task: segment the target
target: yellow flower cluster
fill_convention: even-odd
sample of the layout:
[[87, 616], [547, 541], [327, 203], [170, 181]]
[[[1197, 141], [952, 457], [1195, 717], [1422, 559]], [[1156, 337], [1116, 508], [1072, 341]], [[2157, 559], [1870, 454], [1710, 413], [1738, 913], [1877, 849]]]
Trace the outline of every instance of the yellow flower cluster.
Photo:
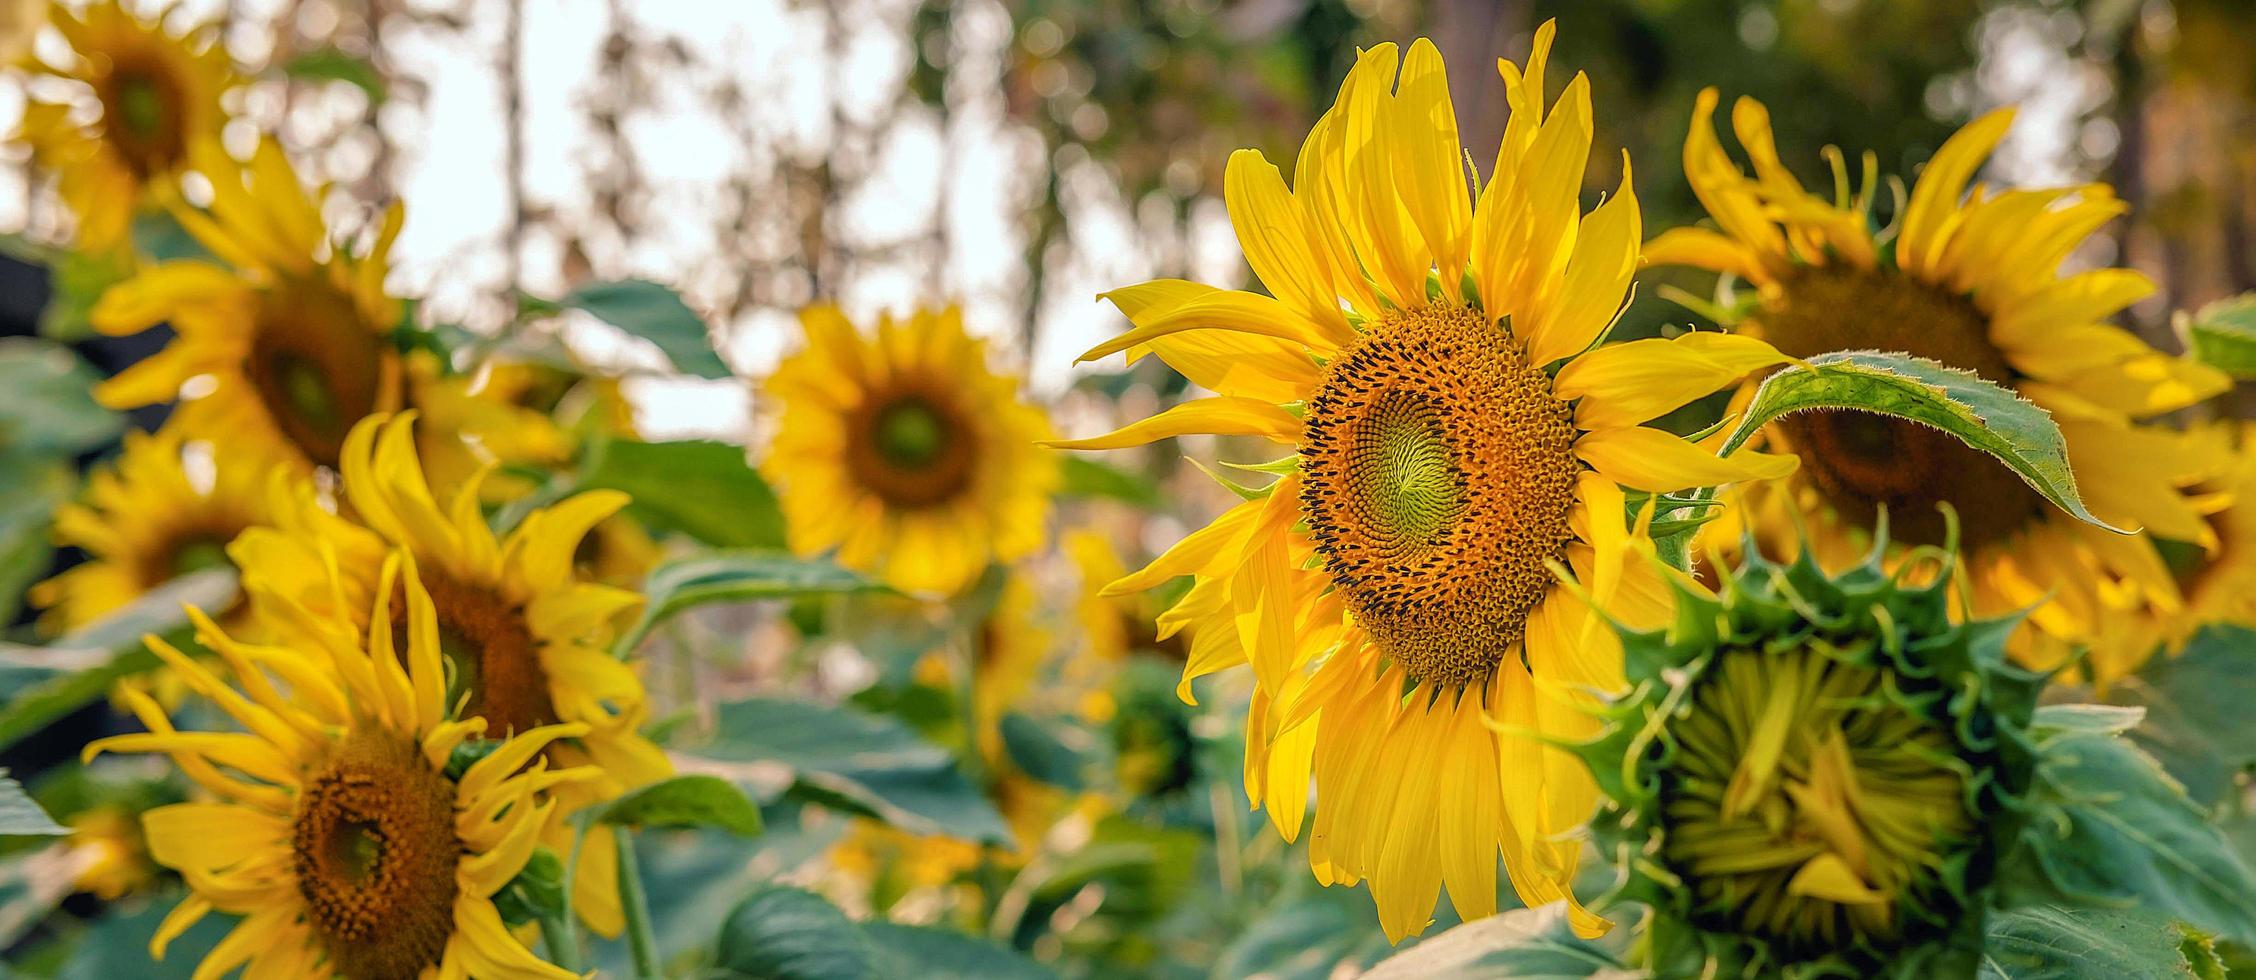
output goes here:
[[[1972, 181], [2014, 120], [2009, 109], [1978, 118], [1941, 147], [1882, 226], [1874, 176], [1817, 195], [1784, 167], [1763, 105], [1741, 99], [1730, 117], [1751, 176], [1716, 136], [1717, 92], [1700, 95], [1681, 163], [1712, 224], [1647, 235], [1626, 154], [1613, 191], [1584, 206], [1598, 117], [1588, 76], [1555, 84], [1549, 23], [1521, 61], [1496, 64], [1510, 120], [1492, 157], [1465, 153], [1440, 51], [1428, 40], [1362, 50], [1286, 175], [1253, 149], [1227, 159], [1223, 199], [1258, 292], [1162, 278], [1105, 293], [1129, 325], [1081, 359], [1157, 357], [1200, 393], [1104, 435], [1067, 439], [951, 306], [858, 324], [828, 304], [801, 311], [801, 341], [757, 393], [783, 544], [958, 615], [963, 639], [917, 661], [916, 681], [953, 699], [963, 753], [1025, 852], [1051, 828], [1125, 805], [1033, 780], [1009, 747], [1013, 711], [1045, 697], [1095, 727], [1121, 717], [1110, 686], [1136, 651], [1165, 653], [1187, 704], [1197, 679], [1248, 666], [1219, 688], [1243, 707], [1244, 793], [1325, 885], [1366, 884], [1389, 941], [1425, 931], [1444, 895], [1462, 919], [1496, 914], [1502, 885], [1530, 907], [1557, 902], [1582, 938], [1613, 927], [1575, 891], [1603, 782], [1571, 748], [1603, 740], [1607, 709], [1634, 686], [1619, 630], [1656, 631], [1730, 581], [1697, 563], [1813, 554], [1819, 570], [1887, 574], [1955, 547], [1937, 632], [2027, 612], [2004, 651], [2032, 670], [2072, 668], [2105, 687], [2214, 622], [2256, 623], [2256, 432], [2173, 420], [2228, 388], [2227, 376], [2108, 323], [2154, 288], [2139, 272], [2073, 266], [2070, 254], [2126, 208], [2106, 186], [1997, 190]], [[134, 686], [116, 696], [147, 731], [97, 740], [85, 752], [167, 755], [199, 796], [145, 813], [139, 837], [113, 812], [80, 820], [88, 888], [114, 897], [149, 879], [142, 855], [187, 883], [152, 953], [213, 911], [240, 917], [199, 974], [565, 977], [503, 894], [543, 849], [572, 863], [570, 907], [594, 933], [617, 936], [635, 914], [612, 829], [572, 817], [673, 775], [636, 662], [616, 647], [658, 550], [615, 489], [566, 490], [588, 428], [635, 434], [617, 386], [587, 382], [605, 408], [581, 430], [561, 424], [543, 367], [490, 357], [468, 365], [407, 341], [416, 326], [391, 282], [399, 203], [350, 224], [270, 136], [237, 157], [220, 140], [246, 81], [209, 24], [186, 28], [101, 0], [46, 13], [69, 53], [59, 62], [10, 53], [43, 83], [15, 136], [74, 217], [72, 247], [132, 270], [91, 308], [92, 327], [114, 337], [169, 327], [164, 349], [95, 389], [108, 409], [174, 406], [158, 432], [133, 435], [55, 518], [55, 537], [88, 559], [28, 592], [50, 635], [84, 628], [190, 571], [232, 568], [241, 598], [193, 616], [196, 652], [150, 638], [170, 686], [225, 715], [230, 731], [178, 730], [174, 699]], [[1897, 703], [1894, 673], [1787, 645], [1738, 651], [1691, 701], [1668, 861], [1699, 872], [1693, 890], [1798, 943], [1895, 933], [1892, 900], [1930, 885], [1934, 835], [1974, 836], [1952, 729]], [[1662, 422], [1711, 396], [1744, 413], [1765, 380], [1843, 350], [1908, 353], [2034, 405], [2056, 424], [2075, 495], [2110, 528], [2077, 518], [1998, 459], [1912, 419], [1841, 410], [1788, 415], [1764, 430], [1761, 450], [1726, 451], [1725, 421], [1688, 436]], [[1119, 450], [1193, 434], [1265, 441], [1281, 456], [1242, 468], [1273, 478], [1130, 572], [1111, 527], [1051, 536], [1068, 473], [1056, 450]], [[1641, 268], [1689, 265], [1751, 288], [1714, 329], [1627, 340], [1612, 335]], [[990, 853], [861, 824], [829, 857], [873, 892], [952, 887]], [[1176, 733], [1136, 717], [1137, 785], [1172, 779]], [[131, 228], [142, 218], [177, 223], [203, 255], [159, 261], [137, 253]], [[1054, 621], [1030, 570], [1057, 555], [1083, 586]], [[1056, 624], [1076, 631], [1077, 662], [1051, 664]], [[2157, 540], [2191, 546], [2174, 565]]]

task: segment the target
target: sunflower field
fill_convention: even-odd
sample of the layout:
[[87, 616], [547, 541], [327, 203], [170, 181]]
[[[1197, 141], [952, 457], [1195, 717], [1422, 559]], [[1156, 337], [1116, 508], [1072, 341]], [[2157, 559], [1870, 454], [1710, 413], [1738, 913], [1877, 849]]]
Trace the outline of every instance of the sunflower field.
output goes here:
[[2216, 978], [2256, 969], [2256, 37], [2256, 4], [2225, 0], [0, 0], [0, 978], [1295, 978]]

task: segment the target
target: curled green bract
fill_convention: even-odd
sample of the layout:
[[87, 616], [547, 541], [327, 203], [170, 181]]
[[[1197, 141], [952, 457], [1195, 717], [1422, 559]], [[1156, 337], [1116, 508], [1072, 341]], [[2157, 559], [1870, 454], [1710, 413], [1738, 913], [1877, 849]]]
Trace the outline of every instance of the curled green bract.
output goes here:
[[1970, 976], [1981, 955], [1999, 864], [2024, 830], [2038, 753], [2030, 728], [2042, 677], [2009, 664], [2003, 643], [2017, 620], [1953, 621], [1948, 550], [1919, 547], [1884, 565], [1883, 550], [1839, 575], [1827, 574], [1806, 554], [1788, 564], [1761, 558], [1750, 545], [1750, 558], [1710, 596], [1680, 584], [1675, 622], [1657, 631], [1622, 630], [1629, 693], [1611, 704], [1606, 735], [1579, 749], [1611, 801], [1593, 823], [1593, 836], [1617, 859], [1620, 881], [1605, 901], [1649, 906], [1648, 965], [1657, 976]]

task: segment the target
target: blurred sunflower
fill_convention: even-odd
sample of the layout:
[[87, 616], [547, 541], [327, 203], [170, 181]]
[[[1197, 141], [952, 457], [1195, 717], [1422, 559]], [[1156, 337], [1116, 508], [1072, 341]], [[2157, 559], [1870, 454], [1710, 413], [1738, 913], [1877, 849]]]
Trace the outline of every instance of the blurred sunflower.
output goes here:
[[[532, 378], [520, 364], [488, 363], [462, 373], [447, 373], [436, 355], [418, 350], [406, 357], [407, 403], [415, 408], [422, 421], [415, 429], [418, 453], [435, 489], [447, 493], [489, 467], [511, 465], [555, 468], [571, 459], [572, 442], [545, 410], [523, 403]], [[483, 485], [488, 501], [508, 500], [532, 492], [538, 485], [518, 473], [489, 472]]]
[[[1744, 278], [1757, 286], [1758, 300], [1743, 327], [1796, 358], [1851, 348], [1909, 352], [2003, 385], [2051, 412], [2063, 433], [2079, 490], [2093, 513], [2116, 525], [2214, 547], [2217, 540], [2183, 490], [2216, 468], [2199, 441], [2135, 423], [2224, 391], [2229, 379], [2212, 368], [2154, 350], [2131, 333], [2103, 322], [2154, 289], [2143, 273], [2112, 267], [2061, 276], [2062, 260], [2127, 207], [2104, 185], [1993, 192], [1967, 182], [2012, 123], [2010, 108], [1985, 115], [1949, 138], [1922, 173], [1893, 233], [1873, 230], [1869, 216], [1876, 168], [1868, 157], [1863, 193], [1851, 200], [1844, 162], [1833, 156], [1838, 187], [1831, 202], [1807, 192], [1779, 161], [1766, 109], [1749, 98], [1736, 102], [1732, 123], [1757, 173], [1751, 180], [1725, 155], [1710, 122], [1719, 99], [1712, 88], [1700, 96], [1683, 158], [1688, 179], [1721, 231], [1687, 227], [1662, 234], [1645, 248], [1646, 263], [1691, 265]], [[1961, 517], [1973, 616], [1994, 617], [2032, 606], [2035, 629], [2018, 632], [2014, 654], [2035, 667], [2058, 664], [2074, 646], [2101, 641], [2109, 620], [2144, 608], [2161, 615], [2182, 608], [2177, 586], [2147, 543], [2067, 518], [2002, 465], [1935, 429], [1867, 413], [1822, 411], [1783, 419], [1770, 432], [1805, 462], [1795, 481], [1751, 489], [1741, 517], [1767, 548], [1792, 547], [1796, 514], [1809, 515], [1811, 547], [1828, 567], [1844, 567], [1868, 548], [1879, 509], [1887, 508], [1899, 542], [1939, 544], [1944, 524], [1936, 505], [1948, 501]], [[2096, 651], [2092, 666], [2101, 680], [2142, 653]], [[1740, 528], [1719, 521], [1709, 539], [1728, 548]]]
[[[79, 222], [77, 246], [88, 251], [103, 251], [124, 242], [135, 214], [145, 205], [174, 196], [173, 179], [189, 165], [191, 148], [197, 141], [218, 139], [225, 117], [221, 97], [242, 83], [222, 45], [217, 23], [201, 23], [177, 33], [165, 30], [160, 17], [148, 20], [127, 10], [122, 0], [101, 0], [79, 9], [57, 2], [43, 15], [70, 44], [71, 57], [57, 65], [26, 57], [20, 63], [35, 78], [61, 79], [81, 97], [64, 101], [48, 101], [32, 86], [16, 138], [28, 144], [38, 165], [56, 175], [58, 191]], [[83, 110], [87, 89], [100, 111], [90, 117]], [[39, 21], [27, 19], [24, 43]], [[26, 20], [19, 11], [8, 19]]]
[[158, 869], [151, 859], [142, 827], [135, 811], [115, 804], [89, 808], [66, 821], [72, 832], [67, 843], [75, 869], [73, 887], [105, 901], [113, 901], [144, 888], [156, 880]]
[[2096, 672], [2120, 676], [2136, 669], [2144, 658], [2157, 650], [2176, 653], [2204, 626], [2219, 624], [2256, 628], [2256, 423], [2243, 422], [2196, 430], [2196, 437], [2213, 437], [2209, 451], [2228, 461], [2222, 473], [2198, 487], [2206, 524], [2214, 533], [2215, 547], [2194, 556], [2178, 577], [2185, 601], [2182, 612], [2150, 612], [2129, 623], [2134, 633], [2121, 643], [2104, 646], [2093, 653], [2095, 660], [2116, 649], [2136, 655], [2134, 660], [2095, 667]]
[[192, 461], [187, 453], [191, 445], [175, 426], [154, 433], [127, 432], [121, 456], [89, 477], [79, 500], [59, 508], [55, 516], [55, 543], [84, 550], [88, 560], [32, 587], [27, 598], [44, 611], [40, 626], [54, 635], [78, 629], [112, 614], [158, 586], [186, 573], [227, 564], [226, 546], [245, 529], [269, 522], [274, 492], [269, 473], [256, 462], [211, 451], [201, 443]]
[[46, 24], [50, 0], [0, 0], [0, 63], [14, 63], [23, 58], [30, 52], [40, 29]]
[[[591, 777], [558, 789], [556, 815], [543, 825], [540, 840], [561, 855], [571, 852], [572, 832], [563, 815], [671, 774], [671, 763], [639, 730], [647, 712], [644, 689], [632, 666], [611, 657], [608, 647], [619, 614], [643, 602], [638, 593], [579, 580], [572, 559], [588, 528], [627, 504], [624, 495], [609, 491], [585, 492], [527, 515], [506, 537], [496, 538], [479, 507], [479, 478], [473, 474], [442, 507], [416, 458], [411, 414], [374, 416], [355, 426], [343, 447], [340, 490], [351, 520], [310, 505], [246, 534], [231, 548], [256, 615], [301, 630], [374, 628], [363, 619], [389, 581], [376, 576], [391, 551], [429, 592], [450, 672], [449, 701], [488, 721], [496, 733], [525, 732], [562, 722], [575, 726], [576, 735], [547, 745], [545, 755], [560, 766], [592, 766]], [[616, 856], [606, 828], [594, 828], [580, 854], [574, 905], [596, 930], [614, 936], [623, 922], [616, 889]]]
[[166, 754], [214, 800], [154, 808], [143, 816], [148, 848], [158, 863], [181, 872], [191, 892], [159, 926], [149, 950], [159, 960], [172, 940], [213, 910], [243, 917], [197, 968], [198, 976], [219, 976], [242, 966], [248, 976], [455, 976], [572, 977], [526, 950], [503, 921], [492, 898], [524, 865], [558, 804], [547, 795], [595, 774], [535, 760], [555, 740], [585, 734], [582, 724], [547, 725], [497, 733], [500, 743], [456, 777], [448, 765], [458, 746], [489, 731], [487, 719], [449, 715], [441, 619], [411, 562], [393, 556], [378, 568], [365, 634], [343, 622], [289, 635], [282, 646], [243, 645], [193, 610], [199, 639], [223, 660], [232, 683], [158, 639], [149, 648], [245, 731], [179, 733], [154, 701], [127, 694], [148, 732], [100, 739], [85, 748], [88, 760], [103, 751]]
[[[387, 338], [400, 319], [400, 303], [384, 291], [389, 251], [405, 216], [398, 204], [389, 208], [371, 246], [358, 253], [332, 241], [319, 209], [274, 141], [264, 140], [248, 165], [238, 165], [212, 142], [193, 143], [189, 154], [215, 189], [209, 215], [182, 207], [174, 209], [183, 226], [225, 266], [193, 260], [158, 263], [108, 291], [92, 311], [93, 326], [110, 335], [126, 335], [168, 322], [177, 336], [160, 352], [96, 388], [98, 401], [119, 409], [183, 399], [175, 418], [186, 431], [214, 440], [230, 453], [250, 453], [303, 466], [336, 466], [347, 434], [364, 416], [401, 407], [401, 360]], [[202, 376], [204, 391], [189, 393], [183, 387]]]
[[917, 311], [905, 321], [883, 316], [874, 338], [861, 336], [836, 308], [816, 305], [801, 313], [809, 344], [778, 367], [766, 385], [783, 407], [764, 471], [777, 484], [791, 549], [805, 555], [836, 549], [837, 561], [905, 590], [952, 593], [972, 582], [991, 561], [1008, 562], [1032, 553], [1043, 541], [1050, 494], [1059, 481], [1054, 456], [1034, 443], [1051, 434], [1046, 416], [1019, 396], [1020, 378], [991, 370], [985, 343], [964, 333], [959, 310]]
[[[1585, 219], [1578, 203], [1593, 127], [1587, 78], [1578, 74], [1546, 113], [1543, 78], [1554, 27], [1540, 29], [1526, 70], [1499, 63], [1512, 113], [1490, 180], [1474, 201], [1439, 52], [1429, 41], [1366, 50], [1302, 149], [1292, 190], [1256, 151], [1238, 151], [1225, 169], [1226, 202], [1248, 261], [1275, 298], [1166, 279], [1108, 293], [1135, 328], [1082, 356], [1152, 353], [1217, 396], [1189, 402], [1109, 435], [1058, 445], [1104, 450], [1192, 432], [1260, 436], [1294, 448], [1279, 480], [1109, 590], [1132, 593], [1189, 574], [1197, 581], [1168, 617], [1198, 624], [1186, 678], [1248, 662], [1257, 679], [1247, 724], [1246, 789], [1288, 841], [1300, 834], [1312, 776], [1320, 797], [1309, 845], [1314, 874], [1326, 884], [1368, 880], [1387, 936], [1396, 940], [1425, 928], [1443, 885], [1465, 919], [1494, 913], [1498, 855], [1528, 905], [1567, 899], [1580, 844], [1572, 835], [1596, 804], [1597, 789], [1576, 759], [1543, 744], [1592, 732], [1581, 691], [1621, 686], [1619, 650], [1552, 574], [1564, 566], [1625, 620], [1666, 614], [1668, 594], [1657, 571], [1624, 557], [1651, 544], [1626, 522], [1625, 487], [1656, 493], [1791, 472], [1792, 459], [1744, 454], [1726, 459], [1644, 422], [1782, 359], [1761, 341], [1712, 333], [1598, 347], [1623, 302], [1638, 253], [1640, 221], [1626, 166], [1619, 192]], [[1607, 924], [1575, 904], [1574, 928], [1593, 935]]]

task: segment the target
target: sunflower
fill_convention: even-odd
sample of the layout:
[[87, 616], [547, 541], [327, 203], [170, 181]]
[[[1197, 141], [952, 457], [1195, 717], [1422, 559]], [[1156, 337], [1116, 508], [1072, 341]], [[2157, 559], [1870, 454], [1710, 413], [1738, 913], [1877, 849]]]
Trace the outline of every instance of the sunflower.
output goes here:
[[[1184, 679], [1250, 663], [1256, 676], [1247, 727], [1246, 789], [1288, 841], [1300, 835], [1312, 778], [1320, 798], [1309, 842], [1314, 873], [1325, 884], [1367, 881], [1390, 939], [1422, 931], [1443, 885], [1465, 919], [1494, 912], [1498, 855], [1530, 906], [1565, 898], [1596, 789], [1575, 758], [1544, 745], [1590, 732], [1580, 691], [1620, 686], [1619, 650], [1553, 574], [1563, 567], [1630, 621], [1667, 610], [1661, 576], [1625, 555], [1651, 546], [1645, 532], [1628, 526], [1624, 487], [1656, 493], [1791, 472], [1792, 459], [1742, 454], [1728, 459], [1643, 423], [1781, 358], [1758, 340], [1710, 333], [1598, 346], [1623, 303], [1637, 258], [1640, 222], [1626, 164], [1619, 192], [1585, 219], [1577, 203], [1593, 128], [1588, 80], [1578, 74], [1546, 113], [1543, 76], [1554, 27], [1540, 29], [1526, 69], [1499, 63], [1512, 113], [1489, 183], [1473, 195], [1438, 52], [1427, 40], [1366, 50], [1302, 148], [1292, 190], [1256, 151], [1238, 151], [1225, 169], [1226, 202], [1248, 261], [1275, 298], [1165, 279], [1108, 293], [1135, 328], [1082, 356], [1150, 352], [1216, 394], [1068, 448], [1109, 449], [1191, 432], [1260, 436], [1294, 449], [1275, 482], [1108, 590], [1132, 593], [1187, 574], [1196, 582], [1161, 625], [1197, 624]], [[1606, 923], [1574, 905], [1574, 927], [1593, 935]]]
[[0, 63], [14, 63], [29, 53], [41, 27], [46, 23], [50, 0], [0, 0]]
[[134, 811], [120, 805], [103, 805], [87, 809], [66, 821], [71, 831], [67, 844], [73, 868], [73, 888], [111, 902], [146, 888], [155, 881], [158, 871], [149, 854], [144, 834]]
[[1909, 562], [1883, 566], [1880, 549], [1835, 576], [1808, 559], [1782, 565], [1751, 554], [1713, 596], [1687, 591], [1667, 629], [1625, 631], [1625, 667], [1636, 688], [1603, 712], [1612, 719], [1604, 736], [1578, 746], [1610, 800], [1593, 833], [1616, 853], [1623, 871], [1612, 897], [1649, 907], [1648, 964], [1655, 976], [1884, 977], [1971, 976], [1975, 970], [2000, 864], [2027, 828], [2037, 760], [2029, 726], [2044, 677], [2008, 664], [2002, 646], [2011, 621], [1963, 622], [1952, 616], [1947, 550], [1914, 545]]
[[2092, 653], [2096, 661], [2118, 651], [2128, 658], [2095, 666], [2097, 674], [2126, 676], [2156, 651], [2178, 653], [2202, 627], [2221, 624], [2256, 629], [2256, 423], [2243, 422], [2196, 429], [2195, 437], [2212, 439], [2210, 452], [2229, 461], [2221, 474], [2197, 487], [2216, 546], [2193, 557], [2178, 577], [2185, 601], [2182, 611], [2152, 612], [2127, 622], [2130, 635], [2119, 644], [2102, 645]]
[[84, 549], [89, 560], [31, 588], [28, 599], [45, 610], [40, 625], [51, 633], [66, 633], [100, 620], [179, 575], [228, 563], [225, 548], [243, 530], [268, 522], [274, 491], [267, 471], [256, 462], [212, 451], [208, 443], [191, 443], [172, 425], [154, 434], [128, 432], [119, 459], [90, 476], [79, 500], [56, 511], [54, 536], [57, 544]]
[[[78, 10], [57, 2], [44, 16], [70, 44], [71, 56], [58, 65], [27, 58], [20, 63], [34, 77], [65, 81], [77, 97], [61, 101], [43, 99], [34, 85], [16, 138], [30, 146], [38, 166], [57, 174], [59, 194], [78, 220], [77, 246], [88, 251], [103, 251], [124, 243], [133, 217], [146, 204], [174, 197], [173, 179], [189, 164], [190, 146], [201, 140], [217, 140], [226, 118], [220, 99], [242, 83], [220, 41], [219, 24], [207, 21], [173, 34], [158, 22], [128, 12], [121, 0], [101, 0]], [[100, 107], [91, 117], [83, 109], [87, 103]]]
[[189, 150], [196, 170], [210, 178], [214, 197], [208, 214], [177, 206], [175, 213], [189, 232], [223, 264], [186, 259], [153, 265], [105, 293], [90, 316], [98, 331], [123, 336], [168, 322], [177, 336], [159, 353], [96, 388], [97, 400], [119, 409], [183, 399], [176, 416], [186, 431], [215, 440], [228, 452], [253, 454], [303, 467], [337, 465], [347, 432], [365, 416], [399, 408], [403, 393], [401, 359], [387, 338], [400, 319], [400, 304], [383, 289], [389, 250], [405, 216], [396, 204], [388, 210], [368, 249], [356, 252], [332, 240], [319, 209], [276, 144], [266, 139], [247, 165], [238, 165], [212, 142], [194, 143]]
[[[638, 731], [647, 713], [643, 687], [632, 666], [613, 658], [607, 648], [619, 615], [640, 605], [640, 594], [580, 580], [574, 573], [573, 556], [588, 528], [627, 504], [624, 494], [592, 490], [530, 513], [503, 538], [489, 528], [479, 506], [480, 480], [473, 474], [441, 507], [415, 455], [412, 414], [372, 416], [353, 428], [342, 450], [340, 490], [351, 520], [308, 505], [278, 519], [276, 527], [253, 529], [231, 547], [255, 615], [301, 629], [364, 628], [371, 597], [389, 586], [373, 574], [393, 551], [429, 592], [453, 680], [448, 699], [467, 701], [465, 712], [485, 717], [496, 732], [526, 732], [559, 723], [573, 724], [578, 734], [546, 746], [546, 757], [563, 766], [592, 765], [591, 778], [558, 789], [556, 813], [542, 827], [540, 840], [561, 854], [569, 852], [573, 834], [562, 818], [581, 807], [670, 775], [668, 759]], [[575, 904], [595, 929], [615, 935], [622, 923], [609, 830], [595, 828], [580, 853]]]
[[[546, 412], [522, 403], [532, 379], [520, 364], [488, 363], [463, 373], [448, 374], [435, 354], [421, 350], [406, 357], [407, 399], [423, 420], [416, 430], [418, 453], [435, 489], [444, 494], [483, 470], [498, 465], [557, 467], [570, 460], [572, 441]], [[488, 475], [484, 487], [488, 501], [515, 499], [536, 490], [538, 485], [518, 474], [496, 473]]]
[[[242, 966], [249, 976], [497, 976], [570, 978], [573, 974], [540, 961], [513, 936], [492, 899], [522, 869], [559, 804], [549, 795], [598, 774], [537, 759], [552, 742], [586, 734], [585, 725], [559, 723], [496, 733], [488, 718], [449, 715], [442, 619], [412, 562], [397, 554], [381, 562], [364, 633], [340, 623], [288, 634], [273, 646], [238, 643], [202, 614], [191, 610], [200, 642], [214, 650], [233, 683], [155, 637], [148, 647], [204, 698], [243, 726], [242, 732], [180, 732], [146, 696], [126, 694], [148, 733], [108, 737], [87, 746], [87, 760], [104, 751], [166, 754], [213, 799], [155, 808], [142, 817], [148, 849], [157, 862], [182, 874], [191, 892], [161, 924], [149, 948], [159, 960], [172, 940], [213, 910], [243, 917], [202, 962], [197, 975], [219, 976]], [[501, 739], [456, 777], [449, 763], [468, 740], [491, 733]]]
[[[1845, 165], [1834, 156], [1838, 190], [1830, 202], [1806, 192], [1780, 163], [1765, 108], [1744, 97], [1734, 106], [1733, 125], [1757, 172], [1745, 177], [1716, 140], [1711, 120], [1719, 97], [1710, 89], [1699, 97], [1683, 160], [1690, 183], [1721, 230], [1686, 228], [1665, 232], [1644, 249], [1647, 264], [1688, 264], [1744, 278], [1756, 287], [1756, 303], [1743, 328], [1797, 357], [1850, 348], [1908, 352], [2004, 385], [2053, 414], [2064, 437], [2077, 484], [2089, 508], [2108, 523], [2214, 547], [2216, 539], [2182, 489], [2210, 475], [2215, 463], [2199, 441], [2138, 422], [2222, 392], [2229, 380], [2211, 367], [2160, 353], [2126, 331], [2103, 322], [2154, 289], [2144, 274], [2112, 267], [2062, 276], [2059, 266], [2087, 237], [2127, 208], [2105, 185], [1995, 192], [1967, 182], [2013, 121], [2010, 108], [1984, 115], [1950, 138], [1923, 171], [1892, 232], [1871, 227], [1872, 163], [1861, 196], [1849, 198]], [[1868, 548], [1879, 510], [1887, 509], [1900, 543], [1935, 544], [1944, 533], [1939, 503], [1950, 503], [1962, 521], [1972, 616], [1993, 617], [2032, 606], [2035, 628], [2017, 634], [2015, 655], [2036, 667], [2057, 664], [2076, 646], [2100, 641], [2110, 619], [2137, 612], [2172, 614], [2182, 602], [2166, 568], [2144, 542], [2067, 518], [1998, 462], [1933, 429], [1865, 412], [1796, 415], [1772, 427], [1771, 435], [1804, 460], [1798, 477], [1776, 487], [1752, 487], [1741, 518], [1767, 548], [1787, 547], [1797, 514], [1810, 515], [1811, 547], [1829, 567], [1844, 567]], [[1719, 522], [1710, 541], [1728, 546], [1740, 528]], [[2101, 681], [2126, 656], [2103, 656], [2092, 663]]]
[[802, 555], [834, 550], [841, 565], [871, 573], [904, 590], [952, 593], [966, 586], [992, 561], [1010, 562], [1033, 552], [1042, 542], [1051, 492], [1059, 481], [1053, 455], [1034, 444], [1051, 433], [1044, 413], [1020, 398], [1018, 378], [991, 370], [985, 343], [965, 334], [959, 310], [918, 311], [905, 320], [882, 317], [874, 338], [863, 337], [834, 307], [816, 306], [801, 312], [809, 343], [777, 368], [766, 386], [782, 403], [778, 426], [764, 471], [777, 483], [790, 546]]

